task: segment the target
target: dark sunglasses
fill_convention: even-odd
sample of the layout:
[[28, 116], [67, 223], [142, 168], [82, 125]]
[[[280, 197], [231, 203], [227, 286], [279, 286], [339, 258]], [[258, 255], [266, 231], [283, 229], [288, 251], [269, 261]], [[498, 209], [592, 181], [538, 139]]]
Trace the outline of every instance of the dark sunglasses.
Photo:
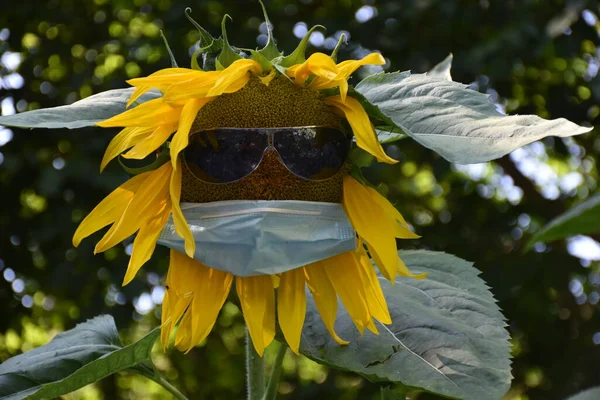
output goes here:
[[292, 173], [301, 178], [318, 181], [330, 178], [342, 169], [347, 159], [352, 140], [340, 130], [329, 127], [309, 126], [307, 127], [258, 128], [218, 128], [199, 132], [192, 135], [184, 153], [184, 159], [191, 173], [202, 181], [213, 183], [232, 183], [249, 175], [258, 168], [267, 149], [274, 149], [285, 167]]

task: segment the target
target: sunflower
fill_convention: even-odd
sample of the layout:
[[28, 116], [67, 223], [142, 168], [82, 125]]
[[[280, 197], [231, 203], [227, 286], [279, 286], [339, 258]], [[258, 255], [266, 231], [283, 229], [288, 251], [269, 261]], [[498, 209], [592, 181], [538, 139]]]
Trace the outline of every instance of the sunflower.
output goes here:
[[[111, 225], [94, 249], [96, 253], [105, 251], [136, 233], [123, 285], [128, 284], [153, 253], [162, 230], [170, 220], [175, 231], [184, 241], [185, 253], [171, 250], [162, 311], [161, 343], [167, 347], [176, 324], [175, 347], [187, 352], [207, 337], [234, 285], [242, 312], [255, 349], [260, 356], [275, 337], [277, 322], [289, 347], [298, 354], [309, 289], [329, 334], [340, 344], [348, 343], [336, 333], [334, 327], [339, 297], [361, 334], [366, 329], [378, 333], [374, 320], [390, 325], [391, 320], [373, 263], [382, 275], [393, 282], [397, 275], [413, 276], [397, 254], [396, 239], [418, 238], [394, 206], [374, 188], [347, 168], [323, 183], [312, 184], [288, 173], [286, 184], [276, 184], [273, 180], [285, 175], [278, 172], [279, 160], [266, 157], [256, 171], [239, 182], [215, 186], [192, 178], [183, 160], [182, 153], [189, 146], [191, 134], [203, 128], [304, 126], [327, 122], [348, 125], [358, 147], [384, 163], [396, 163], [382, 149], [367, 112], [348, 84], [351, 74], [364, 64], [381, 65], [386, 63], [381, 54], [373, 53], [361, 59], [336, 62], [337, 47], [332, 56], [317, 52], [304, 59], [307, 36], [290, 56], [285, 57], [276, 49], [269, 30], [269, 42], [264, 49], [246, 54], [230, 47], [224, 30], [223, 39], [213, 39], [202, 49], [208, 54], [220, 47], [220, 54], [213, 59], [215, 70], [201, 70], [194, 59], [193, 68], [166, 68], [148, 76], [127, 81], [134, 89], [125, 112], [97, 124], [101, 127], [123, 127], [109, 144], [101, 164], [101, 171], [113, 158], [143, 159], [156, 152], [166, 155], [156, 168], [136, 175], [107, 196], [81, 223], [74, 235], [73, 242], [76, 247], [86, 236]], [[196, 243], [180, 206], [183, 196], [185, 201], [205, 202], [223, 199], [284, 199], [305, 200], [307, 192], [310, 200], [340, 202], [357, 235], [357, 249], [276, 275], [237, 276], [202, 264], [193, 258]], [[139, 104], [135, 101], [150, 90], [160, 90], [161, 97]]]

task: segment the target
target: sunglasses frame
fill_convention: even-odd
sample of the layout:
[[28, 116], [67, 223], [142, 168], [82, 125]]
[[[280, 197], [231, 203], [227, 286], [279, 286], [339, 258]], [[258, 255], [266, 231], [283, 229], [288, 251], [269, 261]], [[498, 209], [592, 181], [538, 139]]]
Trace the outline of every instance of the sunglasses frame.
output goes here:
[[322, 179], [313, 179], [304, 177], [296, 173], [289, 168], [284, 161], [275, 146], [274, 135], [281, 131], [287, 131], [316, 128], [326, 128], [339, 130], [348, 141], [348, 146], [346, 154], [346, 159], [340, 168], [338, 172], [343, 169], [343, 165], [347, 162], [349, 153], [352, 145], [353, 139], [349, 137], [344, 130], [339, 127], [335, 127], [323, 125], [312, 125], [308, 126], [277, 127], [265, 128], [252, 128], [222, 127], [207, 129], [203, 129], [189, 136], [203, 132], [208, 132], [214, 130], [225, 129], [231, 131], [236, 131], [241, 132], [245, 131], [256, 134], [266, 134], [268, 139], [267, 145], [263, 150], [261, 158], [253, 169], [248, 173], [242, 177], [233, 181], [223, 182], [212, 182], [206, 181], [196, 176], [188, 165], [185, 155], [185, 149], [183, 153], [183, 160], [186, 167], [194, 177], [204, 183], [218, 185], [225, 185], [235, 183], [247, 177], [257, 170], [264, 158], [268, 149], [275, 151], [280, 162], [289, 172], [300, 179], [316, 182], [322, 182], [334, 178], [337, 173], [329, 177]]

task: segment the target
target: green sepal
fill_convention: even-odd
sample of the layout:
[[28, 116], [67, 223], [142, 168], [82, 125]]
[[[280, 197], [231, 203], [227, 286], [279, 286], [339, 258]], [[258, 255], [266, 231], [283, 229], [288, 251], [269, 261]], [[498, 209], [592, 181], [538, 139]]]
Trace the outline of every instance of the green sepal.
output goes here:
[[279, 51], [275, 42], [272, 31], [272, 25], [269, 19], [266, 8], [262, 0], [258, 0], [262, 8], [266, 26], [267, 30], [268, 41], [264, 48], [258, 51], [266, 60], [270, 61], [274, 59], [283, 55], [283, 53]]
[[172, 68], [176, 68], [179, 66], [178, 65], [171, 49], [166, 37], [161, 29], [160, 32], [161, 38], [162, 38], [170, 58]]
[[249, 50], [252, 56], [252, 58], [260, 64], [262, 68], [263, 72], [267, 72], [271, 70], [273, 67], [273, 65], [271, 61], [267, 59], [264, 55], [259, 52], [261, 51], [253, 50]]
[[220, 50], [221, 46], [217, 43], [219, 39], [215, 39], [210, 33], [194, 20], [191, 16], [192, 9], [188, 6], [185, 10], [185, 15], [188, 20], [194, 25], [199, 32], [200, 36], [199, 44], [204, 53], [211, 52], [215, 52]]
[[195, 70], [204, 70], [200, 66], [197, 59], [198, 55], [202, 54], [202, 48], [200, 48], [193, 53], [191, 59], [191, 68]]
[[226, 30], [226, 20], [228, 17], [231, 21], [231, 17], [227, 14], [225, 14], [221, 23], [222, 31], [223, 48], [216, 60], [217, 69], [219, 69], [219, 66], [223, 69], [228, 67], [230, 65], [235, 61], [242, 58], [232, 47], [229, 43]]
[[301, 41], [295, 50], [289, 55], [283, 58], [279, 64], [283, 67], [287, 68], [293, 65], [300, 64], [307, 60], [305, 56], [307, 46], [309, 42], [309, 39], [312, 33], [318, 28], [327, 29], [321, 25], [315, 25], [310, 29]]
[[121, 160], [121, 156], [118, 157], [118, 161], [122, 168], [128, 173], [132, 175], [137, 175], [146, 172], [158, 169], [160, 167], [165, 163], [170, 161], [170, 154], [167, 148], [163, 148], [157, 155], [155, 161], [150, 164], [143, 167], [133, 168], [126, 166]]
[[373, 187], [373, 186], [364, 176], [360, 167], [356, 165], [353, 164], [350, 171], [350, 175], [360, 183], [364, 185], [369, 187]]
[[[215, 38], [191, 17], [191, 8], [187, 7], [185, 11], [186, 18], [195, 26], [200, 35], [199, 44], [200, 48], [193, 53], [191, 64], [192, 69], [201, 70], [215, 70], [215, 59], [223, 48], [223, 39], [219, 38]], [[199, 54], [203, 54], [203, 65], [201, 68], [197, 59]]]
[[346, 44], [347, 43], [346, 36], [344, 33], [342, 33], [339, 38], [337, 43], [330, 56], [335, 63], [337, 63], [337, 55], [341, 47], [342, 43]]

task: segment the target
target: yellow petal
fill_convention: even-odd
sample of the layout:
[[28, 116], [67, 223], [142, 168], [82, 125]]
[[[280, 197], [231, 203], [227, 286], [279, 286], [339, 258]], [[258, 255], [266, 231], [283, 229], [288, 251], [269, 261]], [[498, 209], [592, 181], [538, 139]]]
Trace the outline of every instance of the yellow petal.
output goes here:
[[233, 275], [225, 272], [210, 268], [192, 259], [188, 258], [194, 267], [198, 269], [198, 273], [191, 307], [187, 312], [192, 314], [191, 345], [194, 346], [203, 342], [213, 328], [220, 311], [228, 296], [233, 280]]
[[303, 268], [296, 268], [296, 269], [283, 273], [279, 285], [277, 307], [279, 324], [286, 340], [290, 348], [294, 353], [299, 354], [299, 347], [301, 334], [306, 312], [305, 277]]
[[143, 94], [153, 88], [159, 89], [164, 92], [169, 87], [174, 84], [192, 79], [203, 72], [184, 68], [168, 68], [166, 69], [160, 70], [146, 77], [130, 79], [126, 82], [136, 87], [127, 104], [128, 107]]
[[263, 331], [265, 326], [265, 316], [268, 312], [274, 314], [274, 310], [267, 309], [273, 305], [273, 301], [269, 300], [268, 297], [274, 297], [272, 279], [268, 276], [252, 276], [248, 277], [236, 277], [236, 287], [246, 325], [256, 351], [262, 357], [264, 350], [270, 343], [265, 341], [265, 335]]
[[264, 86], [269, 86], [270, 82], [275, 78], [276, 74], [276, 70], [274, 68], [269, 74], [263, 77], [264, 76], [259, 76], [259, 78], [262, 84], [266, 85]]
[[371, 254], [383, 273], [388, 279], [393, 280], [397, 271], [397, 248], [393, 229], [391, 229], [391, 223], [377, 203], [374, 200], [367, 188], [350, 176], [345, 176], [343, 184], [343, 197], [342, 204], [351, 223], [359, 236], [368, 243]]
[[97, 126], [104, 127], [148, 126], [155, 126], [159, 124], [165, 124], [171, 122], [176, 122], [179, 118], [181, 110], [181, 106], [177, 104], [169, 104], [164, 102], [162, 98], [158, 98], [146, 102], [142, 104], [110, 118], [104, 121], [96, 123]]
[[410, 230], [408, 224], [398, 210], [383, 196], [376, 190], [370, 187], [366, 187], [372, 199], [380, 208], [383, 212], [386, 218], [392, 223], [390, 225], [394, 232], [395, 237], [405, 239], [411, 239], [417, 238], [421, 237]]
[[370, 261], [363, 248], [359, 248], [356, 255], [359, 259], [365, 285], [366, 300], [371, 314], [375, 318], [385, 324], [391, 324], [391, 319], [385, 298], [382, 291], [377, 275]]
[[361, 334], [371, 321], [371, 317], [366, 297], [365, 288], [365, 283], [362, 277], [360, 269], [361, 267], [354, 254], [355, 252], [351, 251], [323, 260], [324, 270], [335, 291], [344, 305], [354, 323]]
[[[266, 301], [265, 312], [263, 319], [262, 331], [263, 337], [263, 342], [266, 347], [272, 342], [275, 336], [276, 330], [276, 319], [275, 317], [276, 311], [274, 291], [274, 280], [270, 279], [271, 283], [271, 289], [266, 292], [267, 294], [265, 298]], [[272, 278], [272, 276], [268, 277]]]
[[180, 165], [178, 169], [173, 170], [170, 180], [170, 185], [169, 189], [172, 206], [172, 213], [175, 231], [184, 241], [185, 252], [187, 256], [193, 258], [195, 251], [195, 241], [189, 226], [180, 208], [181, 183], [182, 179], [182, 169]]
[[192, 99], [187, 101], [183, 107], [179, 120], [178, 129], [174, 136], [170, 146], [170, 152], [173, 169], [177, 169], [178, 154], [188, 145], [190, 130], [200, 109], [206, 104], [212, 100], [212, 98], [203, 98], [199, 99]]
[[262, 71], [262, 68], [259, 63], [251, 59], [240, 59], [233, 62], [231, 65], [221, 72], [213, 87], [208, 91], [207, 96], [209, 97], [218, 96], [224, 93], [231, 93], [243, 88], [250, 78], [249, 72], [259, 75]]
[[158, 214], [164, 205], [164, 201], [168, 198], [169, 182], [172, 169], [170, 164], [167, 163], [155, 170], [150, 172], [147, 178], [137, 191], [119, 219], [115, 222], [97, 245], [96, 244], [95, 253], [102, 252], [114, 246], [133, 234], [147, 221]]
[[367, 114], [360, 103], [355, 99], [351, 97], [347, 97], [345, 101], [339, 96], [333, 96], [323, 99], [325, 103], [342, 111], [351, 127], [356, 139], [357, 145], [377, 158], [379, 161], [392, 164], [398, 162], [387, 155], [384, 151], [379, 142], [376, 134]]
[[188, 257], [178, 251], [171, 249], [170, 254], [170, 262], [166, 280], [166, 291], [162, 306], [161, 327], [161, 342], [164, 349], [168, 348], [170, 334], [173, 328], [179, 321], [191, 302], [193, 293], [189, 289], [188, 283], [192, 283], [195, 275], [195, 269], [189, 267]]
[[220, 71], [209, 71], [192, 79], [175, 83], [165, 90], [164, 99], [166, 102], [170, 102], [185, 99], [206, 97], [208, 92], [215, 84], [221, 73]]
[[398, 274], [402, 276], [411, 277], [418, 280], [421, 280], [426, 278], [428, 274], [425, 272], [418, 274], [413, 274], [408, 268], [400, 257], [398, 259]]
[[337, 78], [342, 78], [346, 80], [350, 77], [352, 73], [356, 71], [360, 67], [366, 65], [382, 65], [386, 63], [385, 59], [381, 54], [377, 53], [372, 53], [359, 60], [348, 60], [337, 64], [339, 74]]
[[133, 159], [143, 159], [156, 150], [166, 141], [176, 128], [176, 125], [172, 124], [158, 126], [149, 136], [140, 141], [131, 149], [127, 153], [123, 155], [124, 158]]
[[149, 260], [153, 253], [159, 236], [167, 221], [171, 210], [170, 200], [165, 202], [163, 209], [155, 216], [142, 225], [134, 240], [130, 259], [126, 273], [124, 277], [123, 286], [131, 282], [141, 267]]
[[305, 83], [309, 76], [316, 75], [316, 79], [321, 78], [325, 81], [330, 81], [335, 79], [338, 74], [338, 69], [335, 63], [329, 55], [317, 52], [311, 55], [304, 63], [291, 67], [286, 70], [286, 74], [291, 77], [293, 77], [296, 83], [301, 85]]
[[129, 127], [125, 128], [111, 140], [104, 154], [104, 156], [101, 162], [100, 171], [102, 172], [108, 163], [113, 159], [129, 148], [149, 137], [152, 133], [152, 128], [138, 127]]
[[86, 217], [80, 224], [73, 237], [73, 244], [75, 248], [80, 244], [81, 240], [95, 232], [116, 221], [120, 218], [131, 200], [150, 174], [150, 171], [136, 176], [130, 179], [116, 189], [98, 204]]
[[350, 343], [340, 338], [335, 331], [335, 323], [338, 304], [337, 295], [325, 272], [326, 262], [321, 261], [308, 265], [304, 269], [307, 279], [307, 283], [312, 294], [318, 311], [327, 329], [336, 342], [343, 345]]

